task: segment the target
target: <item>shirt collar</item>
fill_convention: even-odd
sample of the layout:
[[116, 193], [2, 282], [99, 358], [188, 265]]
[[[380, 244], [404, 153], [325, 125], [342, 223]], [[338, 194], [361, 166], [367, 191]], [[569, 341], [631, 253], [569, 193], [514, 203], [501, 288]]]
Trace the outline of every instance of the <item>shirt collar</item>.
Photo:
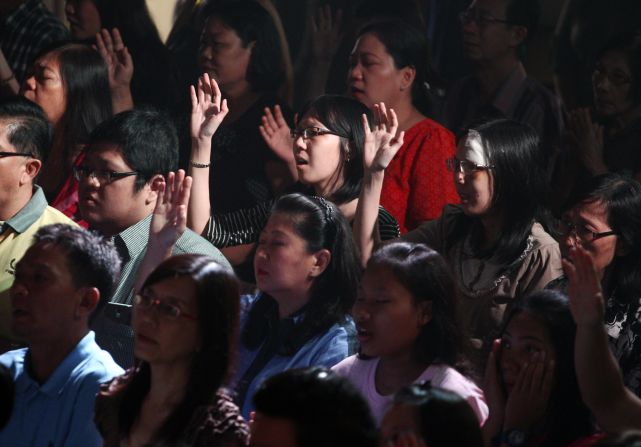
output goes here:
[[17, 213], [4, 223], [3, 230], [8, 226], [18, 233], [23, 233], [40, 217], [48, 205], [46, 198], [42, 190], [38, 185], [34, 185], [34, 189], [32, 197], [26, 205]]
[[95, 339], [95, 335], [93, 331], [89, 331], [58, 366], [44, 384], [40, 385], [34, 380], [29, 371], [30, 359], [30, 352], [28, 349], [24, 362], [24, 374], [21, 375], [16, 382], [16, 387], [18, 391], [25, 391], [32, 387], [39, 389], [40, 392], [49, 396], [54, 397], [61, 394], [70, 380], [73, 370], [85, 359], [91, 355], [92, 349]]
[[128, 259], [123, 259], [124, 262], [134, 258], [142, 252], [147, 246], [152, 215], [150, 215], [124, 230], [113, 237], [113, 242], [120, 251], [124, 249], [127, 253], [119, 253]]

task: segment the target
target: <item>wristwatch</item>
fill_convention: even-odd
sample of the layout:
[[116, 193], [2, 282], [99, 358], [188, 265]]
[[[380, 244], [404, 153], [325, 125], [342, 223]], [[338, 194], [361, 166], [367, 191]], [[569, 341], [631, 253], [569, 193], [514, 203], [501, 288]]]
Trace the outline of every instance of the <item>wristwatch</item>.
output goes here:
[[501, 438], [502, 443], [503, 443], [510, 447], [524, 447], [527, 445], [528, 437], [524, 431], [516, 429], [511, 429], [502, 433]]

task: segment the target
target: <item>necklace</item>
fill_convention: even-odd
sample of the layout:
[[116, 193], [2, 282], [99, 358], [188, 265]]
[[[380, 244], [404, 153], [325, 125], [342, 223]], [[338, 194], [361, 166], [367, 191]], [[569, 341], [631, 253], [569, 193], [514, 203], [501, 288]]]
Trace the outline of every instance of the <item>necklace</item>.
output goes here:
[[474, 286], [479, 280], [485, 268], [485, 262], [481, 261], [477, 271], [472, 280], [466, 284], [464, 281], [463, 266], [464, 251], [462, 246], [457, 262], [458, 266], [459, 281], [466, 294], [475, 297], [485, 295], [495, 290], [515, 269], [519, 267], [521, 263], [530, 253], [533, 249], [534, 245], [534, 237], [530, 234], [527, 239], [526, 246], [524, 250], [517, 259], [504, 269], [502, 273], [495, 279], [489, 287], [479, 289], [475, 289]]

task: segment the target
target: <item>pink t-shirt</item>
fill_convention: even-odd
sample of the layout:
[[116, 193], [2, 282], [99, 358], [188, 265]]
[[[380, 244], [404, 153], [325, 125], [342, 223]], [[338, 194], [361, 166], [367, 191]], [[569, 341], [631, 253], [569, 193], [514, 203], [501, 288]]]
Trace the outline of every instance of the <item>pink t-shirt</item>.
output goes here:
[[[345, 359], [336, 365], [332, 369], [340, 375], [349, 379], [352, 384], [357, 388], [368, 402], [373, 415], [379, 425], [388, 406], [392, 403], [393, 395], [382, 395], [376, 390], [375, 381], [375, 374], [379, 359], [363, 360], [354, 355]], [[456, 393], [468, 402], [482, 425], [488, 417], [489, 411], [482, 390], [471, 381], [454, 369], [446, 365], [438, 364], [431, 364], [413, 383], [428, 381], [429, 380], [433, 386], [443, 388]]]

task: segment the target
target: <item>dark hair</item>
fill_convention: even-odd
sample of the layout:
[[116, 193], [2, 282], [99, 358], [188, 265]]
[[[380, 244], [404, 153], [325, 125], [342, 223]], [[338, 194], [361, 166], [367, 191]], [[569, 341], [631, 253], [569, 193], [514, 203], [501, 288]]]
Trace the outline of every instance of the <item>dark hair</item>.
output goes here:
[[236, 0], [221, 2], [208, 2], [203, 11], [203, 16], [207, 19], [214, 17], [219, 18], [226, 26], [234, 31], [240, 38], [245, 48], [253, 44], [246, 74], [246, 78], [253, 91], [261, 92], [266, 91], [272, 92], [278, 90], [284, 79], [283, 60], [283, 53], [277, 29], [269, 12], [254, 0]]
[[97, 233], [83, 228], [64, 224], [54, 224], [41, 227], [34, 235], [34, 245], [41, 244], [52, 244], [63, 249], [68, 267], [75, 285], [79, 287], [83, 286], [96, 287], [100, 293], [100, 300], [91, 317], [96, 316], [104, 305], [110, 300], [115, 289], [120, 272], [121, 260], [112, 242], [108, 241]]
[[165, 46], [160, 38], [158, 31], [149, 13], [145, 0], [92, 0], [100, 14], [101, 27], [110, 30], [118, 28], [134, 62], [135, 70], [131, 85], [132, 95], [137, 106], [141, 103], [169, 109], [180, 101], [179, 94], [175, 89], [180, 77], [178, 70], [169, 51]]
[[542, 215], [542, 205], [547, 189], [543, 167], [544, 163], [537, 133], [529, 126], [510, 119], [496, 119], [470, 127], [463, 137], [478, 138], [492, 167], [491, 172], [493, 183], [492, 211], [504, 213], [501, 232], [494, 246], [485, 251], [480, 250], [483, 234], [480, 219], [463, 217], [454, 225], [448, 236], [448, 243], [452, 244], [464, 237], [471, 231], [473, 245], [478, 255], [482, 257], [496, 255], [501, 262], [508, 264], [514, 262], [525, 249], [534, 221]]
[[377, 21], [365, 26], [358, 32], [358, 37], [371, 33], [379, 39], [393, 59], [395, 67], [399, 69], [410, 67], [414, 69], [416, 73], [412, 86], [412, 102], [415, 107], [424, 114], [429, 114], [431, 107], [426, 83], [432, 78], [432, 72], [429, 54], [429, 49], [427, 40], [420, 31], [408, 23], [399, 19]]
[[[616, 298], [627, 303], [632, 303], [637, 299], [641, 285], [641, 185], [636, 181], [614, 173], [611, 173], [591, 178], [578, 189], [571, 198], [565, 208], [567, 210], [586, 202], [600, 202], [606, 210], [608, 223], [617, 236], [618, 242], [622, 247], [624, 253], [614, 257], [611, 266], [612, 276], [609, 282], [612, 288], [616, 290]], [[606, 294], [611, 294], [614, 290], [605, 290]]]
[[44, 154], [48, 153], [51, 144], [52, 130], [42, 109], [36, 104], [20, 96], [16, 96], [0, 99], [0, 121], [2, 121], [5, 128], [8, 142], [15, 147], [17, 153], [21, 153], [30, 154], [34, 158], [42, 160]]
[[[211, 402], [216, 392], [226, 381], [232, 367], [237, 343], [237, 333], [239, 313], [239, 284], [233, 272], [217, 263], [212, 257], [196, 254], [184, 254], [169, 258], [160, 264], [149, 276], [143, 284], [142, 289], [167, 279], [186, 277], [190, 278], [195, 286], [195, 296], [198, 312], [198, 327], [201, 340], [201, 346], [194, 356], [190, 369], [184, 397], [156, 433], [155, 437], [163, 441], [174, 441], [180, 438], [197, 408]], [[151, 379], [151, 368], [146, 362], [142, 362], [130, 383], [122, 391], [123, 395], [120, 405], [119, 418], [122, 435], [128, 435], [137, 418], [145, 396], [149, 390]]]
[[450, 366], [465, 369], [466, 365], [465, 353], [466, 349], [466, 339], [458, 322], [457, 307], [459, 294], [454, 279], [446, 262], [440, 254], [423, 244], [407, 242], [393, 242], [383, 246], [373, 253], [368, 262], [366, 269], [381, 267], [389, 269], [397, 281], [409, 291], [416, 305], [425, 302], [431, 302], [432, 318], [421, 330], [414, 344], [414, 353], [417, 360], [424, 363], [441, 362]]
[[87, 152], [91, 152], [97, 143], [106, 143], [115, 145], [129, 166], [138, 173], [135, 185], [135, 191], [139, 191], [155, 175], [159, 174], [164, 175], [176, 169], [178, 161], [178, 141], [176, 129], [170, 119], [162, 113], [151, 109], [136, 109], [119, 113], [101, 124], [92, 132]]
[[591, 434], [593, 430], [590, 411], [583, 402], [579, 389], [574, 366], [574, 346], [576, 327], [570, 311], [568, 298], [561, 292], [554, 290], [543, 290], [531, 294], [515, 301], [504, 317], [501, 327], [501, 335], [505, 332], [511, 320], [516, 316], [524, 313], [534, 318], [544, 325], [554, 346], [556, 362], [555, 381], [547, 408], [546, 425], [543, 430], [547, 435], [544, 446], [566, 445], [579, 438]]
[[11, 417], [13, 410], [15, 398], [15, 385], [12, 377], [8, 369], [4, 365], [0, 364], [0, 430], [2, 430], [9, 421]]
[[295, 429], [297, 445], [309, 447], [342, 446], [359, 447], [376, 446], [376, 427], [367, 403], [349, 381], [326, 368], [314, 367], [306, 369], [292, 369], [270, 377], [259, 387], [254, 396], [254, 402], [256, 411], [268, 417], [284, 419], [292, 423]]
[[637, 32], [626, 32], [618, 35], [609, 40], [601, 49], [598, 54], [597, 59], [601, 59], [607, 52], [619, 52], [623, 53], [632, 75], [632, 79], [630, 95], [635, 105], [641, 104], [641, 33]]
[[[297, 193], [282, 196], [276, 201], [271, 211], [271, 215], [284, 214], [291, 218], [294, 230], [306, 242], [308, 252], [312, 253], [326, 248], [331, 254], [331, 259], [327, 268], [314, 281], [311, 287], [309, 301], [306, 305], [302, 320], [285, 340], [281, 349], [282, 355], [293, 355], [305, 342], [329, 329], [333, 325], [344, 321], [355, 299], [360, 272], [360, 268], [353, 236], [345, 218], [336, 206], [322, 198], [302, 195]], [[273, 300], [265, 295], [251, 309], [242, 336], [242, 341], [245, 346], [252, 348], [259, 346], [264, 340], [265, 313], [273, 306]]]
[[343, 170], [344, 184], [327, 199], [337, 204], [343, 204], [358, 198], [364, 174], [362, 159], [365, 140], [365, 134], [362, 123], [362, 114], [367, 115], [369, 123], [373, 122], [372, 112], [362, 103], [354, 99], [338, 95], [323, 95], [312, 101], [301, 109], [299, 117], [311, 116], [319, 121], [330, 130], [341, 135], [341, 160], [343, 164], [338, 168]]
[[51, 50], [47, 53], [55, 57], [58, 62], [66, 99], [65, 110], [57, 126], [55, 143], [60, 145], [63, 151], [61, 156], [68, 161], [74, 154], [78, 144], [87, 144], [90, 134], [98, 124], [112, 116], [112, 105], [107, 68], [99, 53], [94, 49], [86, 45], [70, 43]]
[[527, 30], [527, 35], [523, 42], [519, 45], [518, 52], [520, 58], [523, 59], [525, 55], [526, 45], [530, 42], [538, 27], [541, 14], [541, 8], [539, 0], [506, 0], [506, 20], [512, 25], [524, 26]]
[[422, 439], [431, 447], [447, 447], [451, 446], [464, 447], [483, 447], [483, 440], [477, 417], [467, 401], [454, 392], [441, 388], [431, 386], [430, 381], [422, 384], [412, 384], [401, 389], [394, 397], [394, 404], [406, 405], [416, 407]]

